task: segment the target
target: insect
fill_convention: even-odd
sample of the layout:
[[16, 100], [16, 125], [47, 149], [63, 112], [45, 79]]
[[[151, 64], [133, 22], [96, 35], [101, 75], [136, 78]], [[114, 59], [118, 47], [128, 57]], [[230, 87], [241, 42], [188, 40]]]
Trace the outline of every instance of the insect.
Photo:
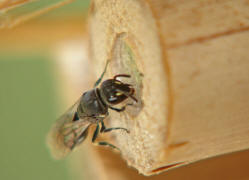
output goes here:
[[[108, 110], [110, 109], [119, 112], [125, 111], [126, 106], [133, 105], [128, 103], [120, 108], [114, 107], [113, 106], [122, 102], [128, 98], [131, 98], [135, 103], [138, 100], [133, 96], [135, 91], [132, 85], [124, 83], [118, 79], [119, 77], [130, 78], [130, 75], [124, 74], [119, 74], [110, 79], [101, 82], [106, 71], [107, 67], [109, 61], [107, 61], [105, 68], [99, 79], [96, 82], [93, 89], [88, 91], [84, 93], [76, 103], [64, 114], [57, 120], [55, 124], [52, 128], [48, 136], [48, 144], [50, 147], [53, 156], [58, 159], [65, 156], [72, 151], [75, 147], [79, 145], [84, 141], [88, 134], [88, 129], [92, 124], [96, 124], [96, 128], [92, 138], [92, 142], [94, 143], [99, 133], [104, 133], [109, 132], [113, 130], [123, 130], [129, 133], [128, 129], [120, 127], [108, 128], [107, 129], [104, 123], [104, 119], [109, 115]], [[97, 142], [98, 145], [108, 146], [114, 148], [118, 148], [111, 144], [107, 142]], [[96, 87], [101, 83], [100, 88]]]

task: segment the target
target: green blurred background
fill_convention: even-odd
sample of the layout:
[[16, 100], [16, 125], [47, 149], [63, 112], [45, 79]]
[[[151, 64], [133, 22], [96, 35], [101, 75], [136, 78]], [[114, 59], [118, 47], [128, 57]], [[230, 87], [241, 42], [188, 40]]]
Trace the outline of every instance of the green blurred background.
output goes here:
[[0, 180], [43, 180], [47, 179], [60, 180], [68, 180], [71, 176], [68, 171], [66, 160], [56, 161], [52, 159], [47, 148], [45, 143], [46, 135], [55, 119], [58, 114], [58, 109], [61, 107], [62, 99], [58, 94], [57, 79], [54, 75], [55, 64], [51, 54], [51, 47], [59, 41], [73, 37], [84, 35], [84, 23], [86, 18], [89, 1], [79, 0], [59, 8], [21, 25], [13, 29], [8, 29], [0, 30], [0, 116], [1, 122], [0, 139], [1, 143], [0, 156]]

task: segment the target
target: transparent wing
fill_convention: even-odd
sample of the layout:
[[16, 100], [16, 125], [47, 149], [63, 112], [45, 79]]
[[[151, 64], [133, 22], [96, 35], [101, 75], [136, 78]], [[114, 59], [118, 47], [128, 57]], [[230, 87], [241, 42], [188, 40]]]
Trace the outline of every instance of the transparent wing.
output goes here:
[[55, 123], [48, 134], [47, 141], [49, 147], [51, 151], [52, 156], [56, 159], [59, 159], [64, 157], [73, 150], [75, 146], [83, 142], [87, 135], [87, 131], [90, 124], [91, 124], [88, 120], [89, 118], [80, 119], [76, 121], [73, 121], [74, 116], [80, 101], [80, 98], [75, 104], [66, 111]]

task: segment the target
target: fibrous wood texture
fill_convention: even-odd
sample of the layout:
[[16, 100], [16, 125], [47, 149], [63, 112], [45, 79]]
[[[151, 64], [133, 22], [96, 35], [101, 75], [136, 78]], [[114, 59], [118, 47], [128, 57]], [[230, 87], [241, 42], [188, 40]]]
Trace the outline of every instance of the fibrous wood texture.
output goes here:
[[[136, 97], [140, 100], [137, 104], [128, 108], [124, 113], [110, 112], [110, 117], [107, 121], [110, 127], [120, 126], [130, 129], [130, 134], [114, 131], [107, 139], [120, 148], [122, 156], [130, 166], [135, 168], [144, 175], [151, 175], [165, 170], [211, 157], [241, 150], [248, 149], [249, 145], [249, 55], [248, 51], [249, 43], [249, 1], [243, 0], [235, 1], [216, 1], [212, 0], [204, 1], [132, 0], [92, 0], [89, 18], [90, 36], [90, 55], [98, 76], [101, 72], [107, 59], [111, 60], [105, 78], [121, 73], [131, 74], [133, 78], [124, 81], [133, 84], [136, 89]], [[97, 155], [103, 159], [109, 157], [98, 150]]]

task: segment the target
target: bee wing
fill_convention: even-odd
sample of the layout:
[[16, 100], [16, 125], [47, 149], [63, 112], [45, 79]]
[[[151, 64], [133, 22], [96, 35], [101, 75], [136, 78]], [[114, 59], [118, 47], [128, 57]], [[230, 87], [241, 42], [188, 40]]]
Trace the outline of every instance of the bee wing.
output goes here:
[[91, 124], [87, 119], [89, 118], [80, 119], [76, 121], [73, 121], [74, 116], [80, 101], [80, 98], [76, 103], [65, 112], [55, 123], [48, 134], [47, 139], [47, 143], [50, 149], [52, 155], [55, 159], [59, 159], [64, 157], [73, 150], [74, 147], [79, 144], [84, 140], [87, 135], [87, 131], [90, 124]]

